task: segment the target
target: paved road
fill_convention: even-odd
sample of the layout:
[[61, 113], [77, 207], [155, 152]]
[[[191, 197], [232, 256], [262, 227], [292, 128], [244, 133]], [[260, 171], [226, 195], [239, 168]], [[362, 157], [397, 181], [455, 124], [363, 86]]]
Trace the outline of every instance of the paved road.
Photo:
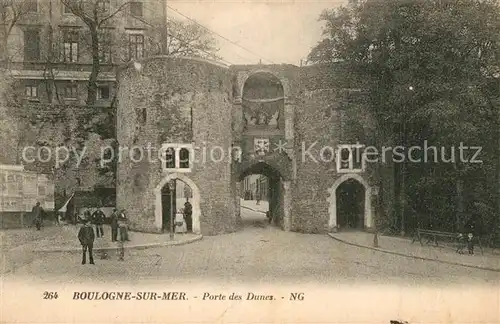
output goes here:
[[5, 278], [21, 279], [39, 282], [73, 282], [78, 283], [95, 282], [139, 284], [160, 281], [168, 283], [179, 283], [209, 280], [210, 282], [233, 283], [243, 282], [270, 283], [387, 283], [409, 285], [434, 284], [479, 284], [498, 285], [500, 277], [498, 273], [401, 257], [345, 245], [336, 241], [325, 235], [313, 235], [285, 232], [268, 225], [264, 215], [247, 210], [242, 209], [245, 227], [242, 231], [230, 234], [204, 238], [200, 241], [187, 245], [153, 249], [128, 251], [124, 262], [117, 261], [114, 255], [112, 260], [97, 260], [95, 266], [80, 264], [80, 254], [42, 254], [17, 268]]

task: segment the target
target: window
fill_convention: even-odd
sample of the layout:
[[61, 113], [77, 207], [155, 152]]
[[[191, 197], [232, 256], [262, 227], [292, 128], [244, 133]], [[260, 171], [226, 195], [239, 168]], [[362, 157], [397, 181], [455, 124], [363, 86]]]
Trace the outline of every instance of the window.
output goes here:
[[69, 84], [65, 86], [64, 91], [64, 98], [67, 99], [77, 99], [77, 85], [75, 84]]
[[38, 61], [40, 58], [40, 31], [38, 30], [29, 29], [24, 31], [24, 61]]
[[190, 165], [189, 157], [190, 153], [188, 149], [186, 148], [180, 148], [179, 153], [179, 168], [186, 169], [188, 169]]
[[166, 164], [165, 168], [170, 169], [174, 169], [176, 164], [175, 153], [175, 149], [172, 147], [168, 147], [166, 150]]
[[38, 5], [37, 0], [28, 0], [26, 3], [26, 11], [29, 12], [37, 12], [38, 10]]
[[142, 2], [132, 2], [128, 5], [130, 5], [130, 13], [132, 16], [141, 17], [143, 16], [143, 9]]
[[29, 99], [38, 99], [38, 87], [35, 85], [26, 85], [25, 88], [25, 96]]
[[100, 32], [99, 39], [99, 57], [100, 63], [111, 63], [111, 33], [109, 30], [105, 30]]
[[191, 171], [192, 163], [192, 158], [191, 153], [193, 149], [191, 144], [164, 144], [162, 147], [165, 153], [165, 161], [163, 161], [163, 167], [164, 171], [189, 172]]
[[99, 86], [97, 90], [97, 99], [102, 100], [106, 100], [110, 98], [110, 91], [109, 86]]
[[68, 5], [62, 4], [63, 5], [64, 13], [67, 14], [72, 14], [71, 7], [77, 9], [82, 9], [82, 0], [71, 0], [67, 1]]
[[45, 187], [43, 186], [38, 186], [38, 195], [41, 196], [45, 196], [46, 194]]
[[144, 36], [141, 34], [130, 34], [129, 37], [129, 60], [133, 60], [132, 59], [136, 60], [141, 59], [144, 55]]
[[78, 30], [64, 30], [63, 33], [63, 62], [78, 62], [79, 36]]
[[357, 144], [355, 145], [340, 145], [337, 152], [337, 172], [341, 173], [350, 172], [361, 172], [365, 170], [364, 146]]
[[110, 0], [98, 0], [97, 4], [99, 11], [105, 13], [105, 12], [109, 12], [110, 8]]

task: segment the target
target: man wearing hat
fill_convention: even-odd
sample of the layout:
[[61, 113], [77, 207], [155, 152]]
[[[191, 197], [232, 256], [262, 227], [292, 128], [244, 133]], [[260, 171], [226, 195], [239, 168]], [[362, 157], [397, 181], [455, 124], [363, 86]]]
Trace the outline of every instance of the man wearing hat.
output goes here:
[[111, 224], [110, 222], [111, 227], [111, 231], [112, 241], [115, 242], [117, 241], [118, 231], [119, 226], [118, 221], [118, 213], [116, 208], [114, 208], [110, 218]]
[[35, 225], [37, 230], [40, 230], [43, 222], [43, 215], [44, 211], [42, 207], [40, 206], [40, 202], [36, 202], [36, 205], [32, 208], [32, 212], [34, 217]]
[[90, 217], [86, 217], [88, 218], [84, 218], [84, 225], [80, 229], [78, 234], [78, 238], [82, 246], [82, 250], [83, 254], [82, 259], [82, 264], [86, 264], [86, 253], [88, 249], [90, 264], [94, 264], [93, 253], [93, 245], [95, 237], [94, 231], [92, 226]]

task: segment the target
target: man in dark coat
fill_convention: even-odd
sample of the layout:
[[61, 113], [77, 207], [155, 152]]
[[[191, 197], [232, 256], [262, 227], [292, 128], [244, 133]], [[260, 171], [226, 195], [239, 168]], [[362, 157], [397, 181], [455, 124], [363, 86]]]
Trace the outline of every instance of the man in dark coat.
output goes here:
[[128, 232], [128, 222], [127, 218], [125, 214], [125, 210], [123, 210], [119, 213], [118, 218], [118, 225], [120, 233], [120, 242], [129, 241]]
[[40, 206], [40, 202], [37, 202], [35, 206], [33, 207], [32, 212], [34, 217], [35, 225], [38, 231], [39, 230], [40, 230], [42, 225], [44, 209]]
[[186, 224], [187, 230], [187, 232], [192, 232], [192, 206], [187, 197], [185, 204], [184, 205], [184, 216]]
[[90, 264], [94, 264], [93, 253], [93, 245], [95, 237], [94, 232], [90, 219], [86, 219], [84, 225], [80, 229], [78, 234], [78, 238], [82, 246], [82, 250], [83, 254], [82, 259], [82, 264], [86, 264], [86, 253], [88, 249]]
[[110, 217], [111, 223], [110, 222], [111, 227], [111, 231], [112, 241], [115, 242], [117, 241], [118, 230], [119, 226], [118, 221], [118, 213], [116, 208], [114, 208], [112, 213]]
[[94, 224], [96, 228], [96, 234], [97, 238], [102, 237], [104, 236], [103, 225], [105, 216], [103, 212], [99, 209], [97, 209], [92, 215], [92, 219]]

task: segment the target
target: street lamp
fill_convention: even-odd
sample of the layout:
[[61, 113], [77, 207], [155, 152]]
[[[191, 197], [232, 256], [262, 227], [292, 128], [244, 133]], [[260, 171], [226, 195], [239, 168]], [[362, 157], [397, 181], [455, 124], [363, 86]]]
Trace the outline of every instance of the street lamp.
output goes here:
[[174, 229], [175, 213], [174, 202], [175, 186], [176, 182], [174, 178], [173, 180], [169, 181], [168, 186], [169, 186], [170, 194], [170, 204], [171, 208], [170, 221], [170, 239], [173, 240], [174, 238]]

